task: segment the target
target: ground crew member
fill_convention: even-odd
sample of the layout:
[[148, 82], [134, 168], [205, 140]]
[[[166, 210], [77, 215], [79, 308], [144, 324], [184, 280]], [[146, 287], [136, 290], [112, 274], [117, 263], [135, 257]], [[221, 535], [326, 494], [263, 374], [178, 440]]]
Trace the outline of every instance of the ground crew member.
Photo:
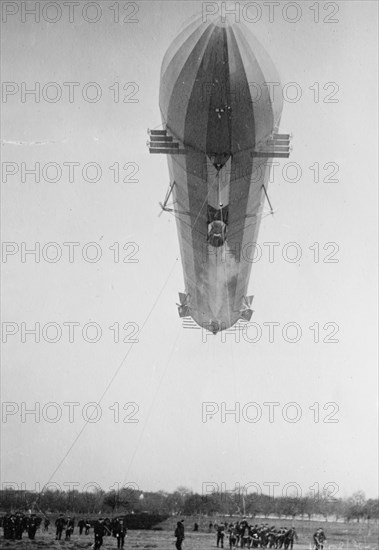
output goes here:
[[94, 550], [96, 550], [100, 549], [103, 543], [103, 538], [106, 532], [106, 527], [105, 527], [103, 518], [101, 518], [95, 523], [94, 528], [94, 534], [95, 538], [94, 543]]
[[26, 526], [25, 523], [25, 518], [23, 514], [19, 512], [18, 511], [14, 517], [14, 538], [17, 540], [21, 540], [23, 535], [23, 532]]
[[174, 534], [177, 540], [176, 541], [176, 549], [178, 550], [182, 550], [182, 544], [185, 537], [184, 530], [184, 526], [183, 521], [185, 520], [180, 520], [182, 521], [177, 522], [177, 526]]
[[71, 534], [73, 533], [75, 524], [74, 519], [73, 519], [69, 516], [68, 515], [68, 520], [66, 528], [65, 536], [65, 540], [70, 540], [71, 538]]
[[322, 528], [318, 528], [316, 532], [314, 533], [313, 538], [313, 542], [314, 540], [316, 550], [323, 550], [325, 539], [326, 541], [326, 537], [324, 532]]
[[290, 549], [291, 550], [293, 549], [294, 540], [298, 540], [298, 538], [295, 527], [293, 525], [292, 528], [287, 531], [284, 538], [284, 547], [286, 550]]
[[220, 543], [222, 549], [224, 546], [225, 527], [224, 523], [222, 523], [217, 526], [217, 536], [216, 543], [218, 548], [219, 546]]
[[117, 548], [124, 548], [124, 542], [127, 531], [127, 529], [123, 519], [119, 518], [117, 521], [115, 529], [115, 534], [117, 541]]
[[56, 540], [61, 540], [62, 533], [65, 526], [66, 522], [63, 516], [63, 514], [60, 514], [60, 515], [55, 522], [56, 530]]
[[29, 539], [34, 540], [35, 538], [36, 531], [38, 526], [38, 522], [36, 517], [35, 514], [32, 514], [28, 522], [28, 535]]

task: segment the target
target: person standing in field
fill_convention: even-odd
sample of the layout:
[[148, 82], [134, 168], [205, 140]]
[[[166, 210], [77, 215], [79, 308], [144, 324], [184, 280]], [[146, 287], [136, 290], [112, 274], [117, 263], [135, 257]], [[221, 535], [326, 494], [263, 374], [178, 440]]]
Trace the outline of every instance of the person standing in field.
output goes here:
[[313, 540], [315, 544], [315, 549], [318, 550], [323, 550], [325, 539], [326, 541], [326, 537], [324, 532], [322, 528], [318, 528], [316, 532], [315, 532], [313, 536]]
[[73, 533], [75, 524], [74, 519], [73, 519], [69, 516], [68, 515], [67, 522], [65, 536], [65, 540], [71, 540], [71, 534]]
[[222, 549], [224, 546], [225, 527], [224, 523], [222, 523], [217, 526], [217, 535], [216, 544], [218, 548], [219, 546], [220, 543]]
[[124, 520], [121, 518], [119, 518], [116, 523], [116, 525], [114, 531], [115, 536], [117, 540], [117, 548], [124, 548], [124, 542], [127, 531], [127, 529]]
[[233, 525], [231, 525], [228, 530], [229, 538], [229, 546], [230, 550], [232, 550], [236, 548], [238, 539], [237, 536], [237, 528], [235, 524]]
[[63, 530], [66, 524], [66, 522], [63, 516], [63, 514], [60, 514], [60, 515], [55, 522], [56, 530], [56, 540], [61, 540]]
[[30, 518], [28, 520], [28, 535], [29, 539], [33, 540], [35, 539], [35, 535], [39, 524], [38, 521], [37, 516], [36, 518], [35, 514], [32, 514]]
[[103, 518], [100, 518], [99, 520], [95, 522], [94, 529], [94, 549], [96, 550], [100, 549], [103, 544], [103, 538], [106, 532], [106, 527], [105, 527]]
[[182, 550], [182, 544], [185, 538], [183, 521], [182, 519], [181, 521], [177, 522], [177, 526], [174, 534], [177, 540], [176, 541], [176, 549], [178, 550]]
[[285, 534], [284, 540], [284, 544], [285, 550], [292, 550], [293, 548], [294, 540], [298, 541], [298, 538], [295, 527], [293, 525]]
[[17, 540], [21, 540], [23, 535], [23, 533], [27, 525], [26, 526], [27, 521], [25, 517], [21, 512], [17, 512], [14, 518], [14, 538]]

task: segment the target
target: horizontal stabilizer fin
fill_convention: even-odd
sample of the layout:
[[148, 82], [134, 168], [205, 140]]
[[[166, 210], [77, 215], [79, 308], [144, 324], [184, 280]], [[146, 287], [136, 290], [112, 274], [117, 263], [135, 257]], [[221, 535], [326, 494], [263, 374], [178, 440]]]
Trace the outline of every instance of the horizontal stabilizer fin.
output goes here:
[[250, 295], [252, 296], [248, 296], [244, 297], [244, 300], [247, 306], [251, 306], [252, 302], [254, 298], [254, 295]]
[[180, 305], [178, 308], [179, 318], [187, 317], [190, 315], [190, 311], [188, 306], [186, 305]]
[[179, 304], [177, 304], [178, 308], [179, 317], [181, 318], [190, 316], [189, 299], [189, 294], [183, 293], [179, 293]]
[[179, 299], [180, 305], [186, 305], [188, 301], [189, 295], [185, 293], [180, 293], [179, 291]]
[[250, 321], [251, 318], [253, 313], [253, 310], [249, 309], [246, 309], [242, 311], [241, 310], [239, 319], [245, 321]]

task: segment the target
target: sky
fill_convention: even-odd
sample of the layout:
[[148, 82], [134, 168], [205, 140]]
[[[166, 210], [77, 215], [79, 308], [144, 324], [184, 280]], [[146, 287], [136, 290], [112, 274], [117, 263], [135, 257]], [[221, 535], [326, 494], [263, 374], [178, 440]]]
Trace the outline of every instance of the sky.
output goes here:
[[[318, 23], [313, 2], [296, 2], [297, 12], [277, 7], [272, 18], [263, 3], [257, 15], [239, 3], [241, 19], [270, 53], [284, 84], [296, 83], [299, 100], [285, 99], [280, 131], [293, 133], [290, 163], [278, 163], [268, 192], [276, 214], [263, 218], [258, 240], [262, 255], [253, 265], [248, 294], [254, 295], [252, 325], [239, 342], [236, 333], [214, 335], [183, 328], [175, 304], [184, 288], [175, 221], [170, 213], [158, 214], [169, 183], [166, 157], [147, 153], [147, 129], [160, 126], [159, 97], [160, 68], [164, 53], [187, 19], [203, 10], [222, 10], [221, 3], [163, 1], [127, 3], [98, 1], [85, 11], [82, 2], [74, 13], [40, 10], [40, 21], [22, 12], [21, 2], [3, 2], [1, 70], [3, 75], [2, 120], [2, 484], [33, 489], [49, 483], [86, 490], [92, 482], [105, 490], [128, 483], [145, 490], [172, 490], [181, 485], [203, 493], [208, 483], [229, 490], [255, 483], [266, 494], [271, 486], [279, 496], [295, 486], [304, 495], [313, 487], [331, 486], [336, 497], [345, 497], [360, 489], [371, 498], [377, 497], [377, 162], [377, 58], [376, 49], [377, 7], [376, 2], [319, 2]], [[24, 251], [40, 246], [40, 261]], [[28, 172], [38, 162], [39, 182]], [[24, 332], [39, 323], [38, 336]], [[39, 85], [35, 95], [22, 93]], [[269, 243], [276, 243], [272, 260]]]

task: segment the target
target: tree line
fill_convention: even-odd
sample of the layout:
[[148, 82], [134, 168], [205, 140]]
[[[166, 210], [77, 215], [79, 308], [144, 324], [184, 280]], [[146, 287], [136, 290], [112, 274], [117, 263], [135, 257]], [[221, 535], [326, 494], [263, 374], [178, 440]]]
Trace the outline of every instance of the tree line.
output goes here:
[[346, 498], [334, 498], [327, 495], [310, 493], [304, 496], [279, 496], [275, 497], [253, 492], [246, 494], [240, 491], [226, 492], [215, 491], [205, 495], [194, 492], [185, 487], [179, 487], [171, 493], [163, 491], [147, 492], [134, 488], [106, 491], [96, 488], [90, 491], [47, 489], [39, 492], [9, 488], [0, 491], [0, 508], [2, 512], [17, 511], [30, 511], [46, 514], [65, 513], [90, 515], [97, 514], [112, 514], [141, 513], [195, 516], [233, 515], [266, 518], [270, 516], [309, 519], [315, 516], [322, 516], [326, 521], [331, 517], [336, 520], [353, 521], [379, 520], [379, 499], [367, 499], [362, 491], [358, 491]]

